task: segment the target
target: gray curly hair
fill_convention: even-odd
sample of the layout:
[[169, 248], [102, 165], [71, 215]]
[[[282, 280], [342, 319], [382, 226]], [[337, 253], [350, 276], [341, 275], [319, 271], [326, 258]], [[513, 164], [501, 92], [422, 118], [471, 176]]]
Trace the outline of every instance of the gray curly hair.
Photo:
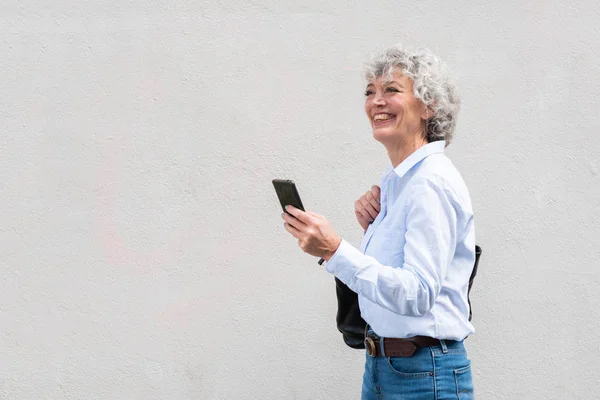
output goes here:
[[422, 48], [414, 50], [408, 49], [398, 44], [372, 57], [365, 65], [365, 77], [369, 83], [380, 77], [391, 82], [394, 69], [400, 69], [402, 73], [413, 81], [415, 97], [424, 103], [433, 112], [433, 116], [426, 121], [425, 132], [428, 142], [445, 140], [447, 145], [451, 142], [455, 129], [457, 116], [460, 108], [460, 101], [457, 89], [446, 65], [428, 49]]

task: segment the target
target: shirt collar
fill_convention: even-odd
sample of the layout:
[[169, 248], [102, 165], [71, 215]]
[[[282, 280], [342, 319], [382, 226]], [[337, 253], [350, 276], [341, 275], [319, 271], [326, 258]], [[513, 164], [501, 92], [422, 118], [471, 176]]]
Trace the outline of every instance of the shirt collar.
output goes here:
[[430, 155], [438, 153], [443, 153], [445, 148], [445, 141], [436, 141], [427, 144], [418, 149], [410, 155], [403, 161], [394, 169], [395, 173], [401, 178], [414, 166], [421, 161]]

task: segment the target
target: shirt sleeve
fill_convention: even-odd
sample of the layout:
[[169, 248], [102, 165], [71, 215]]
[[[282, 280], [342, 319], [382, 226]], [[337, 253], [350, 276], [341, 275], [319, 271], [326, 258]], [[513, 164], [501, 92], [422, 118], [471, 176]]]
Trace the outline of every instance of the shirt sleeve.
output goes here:
[[401, 267], [394, 267], [382, 264], [374, 257], [366, 255], [344, 240], [326, 266], [327, 271], [336, 276], [352, 290], [369, 300], [397, 314], [411, 316], [423, 316], [433, 307], [455, 252], [457, 239], [457, 214], [454, 206], [456, 200], [451, 190], [444, 188], [443, 182], [439, 182], [433, 179], [422, 179], [416, 182], [411, 182], [406, 205], [406, 229], [404, 251], [404, 259]]

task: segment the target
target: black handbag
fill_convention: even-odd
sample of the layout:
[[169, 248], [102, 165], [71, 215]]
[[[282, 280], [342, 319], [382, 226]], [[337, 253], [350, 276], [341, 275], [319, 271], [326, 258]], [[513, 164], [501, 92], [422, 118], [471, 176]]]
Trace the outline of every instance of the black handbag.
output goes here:
[[335, 278], [338, 309], [336, 317], [337, 328], [342, 334], [344, 342], [350, 347], [356, 349], [364, 349], [364, 335], [366, 323], [361, 316], [358, 301], [358, 295], [345, 284], [337, 278]]
[[[364, 349], [364, 335], [366, 323], [361, 316], [358, 301], [358, 295], [345, 284], [335, 277], [337, 301], [338, 306], [336, 318], [337, 328], [342, 334], [344, 342], [350, 347], [356, 349]], [[469, 297], [472, 285], [478, 269], [478, 265], [482, 250], [479, 246], [476, 246], [474, 267], [469, 280], [468, 290], [469, 316], [469, 322], [472, 318], [471, 302]]]

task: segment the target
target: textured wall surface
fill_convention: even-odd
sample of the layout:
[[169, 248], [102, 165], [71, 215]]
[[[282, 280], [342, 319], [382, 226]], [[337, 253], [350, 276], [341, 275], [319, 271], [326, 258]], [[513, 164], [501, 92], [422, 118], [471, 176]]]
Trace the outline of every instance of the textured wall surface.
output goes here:
[[600, 4], [596, 1], [507, 1], [476, 5], [472, 2], [429, 0], [423, 2], [267, 1], [3, 1], [0, 8], [0, 399], [358, 399], [365, 355], [345, 347], [335, 327], [334, 279], [299, 249], [281, 225], [280, 210], [270, 180], [277, 177], [296, 180], [306, 207], [327, 216], [341, 236], [358, 245], [361, 233], [353, 215], [353, 201], [378, 180], [388, 161], [384, 148], [372, 139], [363, 110], [362, 63], [369, 53], [400, 41], [433, 48], [457, 73], [463, 100], [456, 138], [448, 151], [470, 188], [476, 214], [477, 241], [485, 250], [472, 296], [477, 333], [467, 340], [478, 399], [589, 399], [600, 394], [600, 343], [597, 338], [600, 316], [600, 150], [598, 109], [600, 38]]

